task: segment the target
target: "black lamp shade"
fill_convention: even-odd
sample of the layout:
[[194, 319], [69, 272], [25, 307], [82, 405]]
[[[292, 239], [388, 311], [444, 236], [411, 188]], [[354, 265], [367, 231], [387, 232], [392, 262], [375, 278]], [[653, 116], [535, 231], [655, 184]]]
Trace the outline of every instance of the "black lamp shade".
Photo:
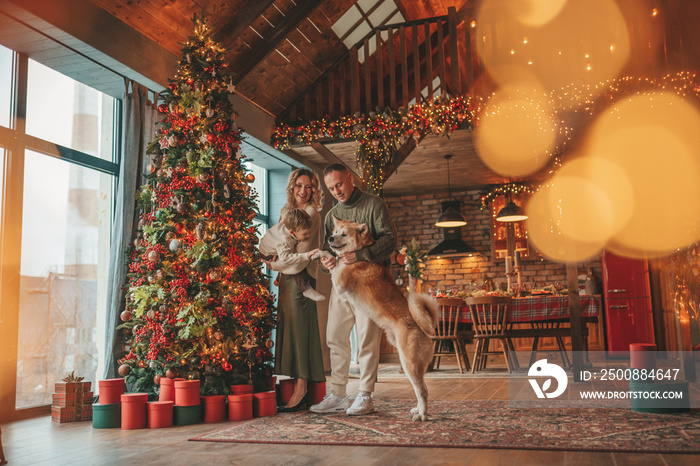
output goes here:
[[438, 227], [445, 228], [456, 227], [460, 227], [466, 225], [467, 223], [463, 216], [453, 208], [449, 207], [441, 214], [439, 216], [435, 224]]
[[498, 212], [496, 219], [497, 221], [506, 222], [512, 222], [521, 221], [527, 219], [528, 217], [525, 213], [524, 209], [516, 204], [511, 200]]

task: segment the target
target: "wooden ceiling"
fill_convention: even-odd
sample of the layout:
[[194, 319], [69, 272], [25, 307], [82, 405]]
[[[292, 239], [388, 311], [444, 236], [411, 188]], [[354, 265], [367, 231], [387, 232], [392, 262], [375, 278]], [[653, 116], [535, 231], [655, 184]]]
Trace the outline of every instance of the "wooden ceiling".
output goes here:
[[[385, 0], [0, 0], [0, 42], [76, 79], [113, 95], [122, 95], [124, 75], [158, 91], [166, 85], [181, 55], [181, 45], [192, 32], [192, 16], [203, 12], [211, 21], [215, 38], [228, 49], [228, 59], [240, 98], [236, 105], [242, 115], [259, 115], [243, 127], [267, 144], [274, 120], [349, 49], [331, 27], [355, 4], [368, 16]], [[384, 186], [387, 195], [422, 192], [446, 191], [446, 167], [444, 154], [452, 154], [452, 190], [504, 182], [505, 178], [490, 171], [477, 156], [470, 131], [462, 130], [451, 137], [427, 136], [409, 155]], [[656, 3], [674, 5], [667, 20], [672, 25], [665, 30], [670, 40], [663, 39], [663, 58], [666, 68], [675, 62], [683, 69], [697, 70], [700, 40], [686, 40], [694, 36], [700, 7], [690, 7], [696, 3], [671, 0], [615, 0], [623, 7], [632, 7], [643, 1], [649, 11]], [[354, 169], [356, 142], [344, 142], [310, 147], [296, 147], [287, 155], [317, 170], [332, 161], [341, 161]], [[393, 0], [403, 18], [408, 21], [446, 15], [450, 6], [458, 10], [477, 8], [482, 0]], [[639, 41], [638, 56], [651, 56], [645, 41]], [[637, 22], [628, 26], [643, 32]]]
[[[277, 116], [300, 94], [348, 50], [331, 28], [356, 0], [104, 0], [89, 0], [92, 4], [109, 13], [174, 54], [180, 55], [181, 45], [192, 32], [192, 15], [204, 12], [211, 21], [215, 36], [228, 51], [227, 56], [238, 92], [272, 115]], [[396, 4], [406, 20], [445, 15], [449, 6], [460, 8], [467, 0], [436, 0], [421, 2], [410, 0], [396, 0]], [[382, 1], [363, 0], [356, 3], [371, 11], [366, 5], [378, 6]]]

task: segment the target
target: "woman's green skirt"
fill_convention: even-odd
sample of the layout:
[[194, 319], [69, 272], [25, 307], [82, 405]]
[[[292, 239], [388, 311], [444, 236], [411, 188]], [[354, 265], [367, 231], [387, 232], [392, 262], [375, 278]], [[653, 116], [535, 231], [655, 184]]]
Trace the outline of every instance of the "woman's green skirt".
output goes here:
[[317, 382], [325, 381], [316, 303], [302, 295], [293, 278], [280, 273], [279, 280], [278, 322], [276, 337], [275, 373]]

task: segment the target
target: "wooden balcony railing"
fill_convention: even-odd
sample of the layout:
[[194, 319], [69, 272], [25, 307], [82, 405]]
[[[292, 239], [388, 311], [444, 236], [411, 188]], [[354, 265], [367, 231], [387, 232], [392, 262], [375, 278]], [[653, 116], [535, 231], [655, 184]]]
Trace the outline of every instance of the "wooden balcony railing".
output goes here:
[[423, 101], [437, 95], [444, 97], [460, 95], [472, 87], [474, 83], [471, 48], [471, 27], [469, 23], [463, 24], [463, 39], [458, 41], [458, 26], [464, 21], [464, 17], [460, 18], [454, 7], [450, 7], [448, 15], [403, 23], [383, 26], [375, 29], [356, 44], [330, 68], [315, 81], [277, 117], [278, 123], [302, 119], [307, 120], [320, 119], [327, 115], [332, 118], [358, 112], [368, 112], [388, 106], [394, 109]]

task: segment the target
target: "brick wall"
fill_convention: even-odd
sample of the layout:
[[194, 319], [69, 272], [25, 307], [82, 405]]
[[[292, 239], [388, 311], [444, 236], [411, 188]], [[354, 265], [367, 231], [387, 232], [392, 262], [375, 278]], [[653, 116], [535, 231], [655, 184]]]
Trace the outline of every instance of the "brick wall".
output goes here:
[[[492, 262], [491, 243], [491, 228], [488, 208], [481, 211], [481, 197], [484, 193], [479, 189], [459, 192], [452, 192], [452, 198], [461, 202], [461, 211], [468, 224], [461, 228], [462, 239], [479, 252], [471, 257], [463, 257], [436, 259], [429, 259], [424, 274], [423, 291], [428, 291], [428, 287], [437, 287], [443, 289], [454, 287], [461, 289], [472, 282], [476, 285], [481, 285], [483, 281], [496, 282], [505, 280], [505, 265], [502, 258], [497, 263]], [[399, 244], [407, 244], [414, 236], [420, 244], [422, 250], [430, 250], [443, 240], [442, 232], [434, 224], [441, 211], [441, 203], [448, 200], [447, 192], [434, 194], [413, 195], [385, 198], [397, 228]], [[549, 285], [556, 281], [566, 281], [566, 265], [541, 258], [533, 260], [523, 261], [523, 281], [534, 281], [536, 286]], [[579, 274], [586, 274], [588, 266], [592, 268], [597, 277], [601, 277], [600, 259], [578, 264]], [[391, 270], [395, 277], [399, 274], [408, 284], [408, 276], [401, 266], [393, 265]]]

